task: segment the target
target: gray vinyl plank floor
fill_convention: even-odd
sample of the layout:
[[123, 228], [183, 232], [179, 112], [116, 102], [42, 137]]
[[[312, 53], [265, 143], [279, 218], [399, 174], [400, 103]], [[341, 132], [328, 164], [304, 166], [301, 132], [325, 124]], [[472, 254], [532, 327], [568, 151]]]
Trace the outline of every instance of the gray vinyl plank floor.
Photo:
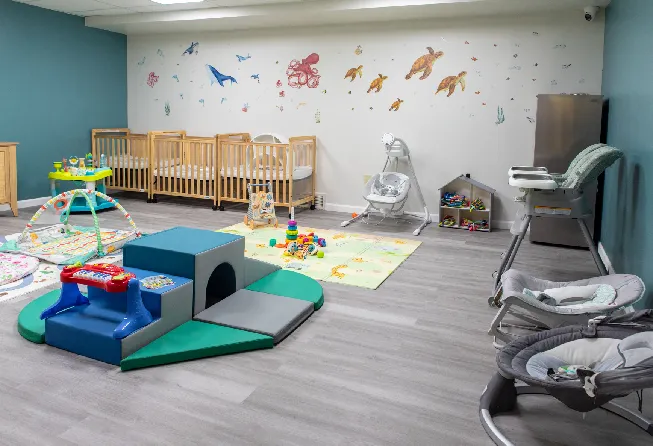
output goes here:
[[[478, 399], [495, 370], [495, 351], [486, 330], [495, 312], [485, 302], [492, 288], [492, 273], [498, 266], [499, 256], [509, 242], [510, 232], [473, 233], [430, 226], [418, 238], [424, 243], [376, 291], [324, 282], [325, 305], [274, 349], [212, 358], [122, 373], [116, 367], [42, 345], [30, 344], [16, 333], [16, 317], [22, 307], [44, 290], [0, 304], [0, 445], [186, 445], [491, 445], [478, 420]], [[597, 410], [584, 417], [546, 396], [523, 396], [516, 413], [496, 419], [506, 435], [517, 445], [651, 445], [651, 437], [615, 416]], [[245, 207], [234, 206], [221, 213], [210, 210], [210, 202], [163, 198], [156, 204], [147, 204], [140, 195], [122, 195], [120, 200], [143, 231], [151, 232], [181, 225], [215, 230], [242, 221]], [[514, 266], [549, 280], [571, 280], [597, 274], [588, 251], [524, 244]], [[386, 222], [379, 226], [357, 224], [342, 230], [411, 238], [415, 224]], [[348, 215], [319, 211], [302, 211], [295, 216], [300, 224], [335, 230]], [[19, 232], [36, 209], [21, 209], [18, 219], [0, 211], [0, 234]], [[127, 224], [116, 210], [99, 214], [103, 227], [120, 228]], [[653, 394], [647, 391], [644, 414], [653, 418]], [[90, 215], [73, 215], [73, 223], [90, 224]], [[624, 401], [631, 407], [637, 402], [633, 394]]]

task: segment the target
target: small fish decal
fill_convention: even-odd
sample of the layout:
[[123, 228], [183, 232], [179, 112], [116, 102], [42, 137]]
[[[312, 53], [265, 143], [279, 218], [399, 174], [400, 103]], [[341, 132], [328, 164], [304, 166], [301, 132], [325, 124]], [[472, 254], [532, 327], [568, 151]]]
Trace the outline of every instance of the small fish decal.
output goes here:
[[496, 44], [492, 45], [495, 47], [498, 47], [498, 45]]
[[283, 105], [279, 106], [275, 106], [280, 110], [278, 111], [283, 112]]
[[194, 54], [196, 55], [198, 54], [198, 50], [199, 42], [191, 42], [191, 44], [182, 54], [182, 56], [185, 56], [186, 54], [190, 55]]
[[326, 88], [325, 90], [322, 90], [323, 95], [324, 94], [328, 93], [327, 92]]
[[535, 31], [532, 33], [534, 36], [538, 36], [539, 34], [540, 33]]
[[565, 44], [559, 44], [552, 47], [555, 49], [564, 49], [568, 46]]
[[238, 62], [241, 62], [246, 61], [246, 60], [251, 58], [251, 55], [249, 54], [246, 56], [244, 56], [236, 55], [237, 59], [238, 57]]
[[475, 57], [472, 57], [471, 60], [475, 62], [479, 60]]
[[259, 74], [252, 74], [250, 77], [255, 80], [257, 80], [258, 83], [260, 83], [260, 81]]
[[529, 111], [530, 113], [531, 109], [524, 109], [524, 111], [528, 113]]
[[158, 82], [159, 76], [156, 76], [154, 72], [150, 72], [148, 76], [148, 78], [146, 82], [148, 86], [150, 86], [152, 89], [157, 82]]
[[465, 45], [469, 45], [470, 43], [467, 41], [464, 42]]
[[315, 123], [321, 123], [320, 116], [320, 111], [318, 111], [320, 110], [316, 111], [315, 116]]
[[538, 79], [535, 78], [533, 78], [532, 81], [534, 82]]
[[508, 69], [511, 70], [515, 70], [519, 71], [523, 68], [520, 66], [512, 66]]
[[534, 67], [538, 67], [539, 65], [539, 63], [535, 63], [534, 66]]
[[171, 77], [176, 80], [178, 83], [179, 81], [178, 74], [177, 76], [176, 74]]
[[171, 111], [169, 102], [166, 101], [164, 108], [165, 114], [167, 116], [169, 116]]
[[530, 117], [527, 117], [527, 121], [528, 119], [529, 123], [533, 123], [535, 122], [534, 118]]
[[583, 84], [585, 83], [585, 79], [583, 78], [578, 81], [579, 84]]
[[553, 86], [559, 85], [558, 84], [556, 80], [552, 80], [551, 83], [552, 87]]
[[183, 93], [180, 93], [180, 97], [183, 101], [184, 98]]
[[146, 59], [145, 55], [140, 62], [136, 63], [140, 66], [144, 65]]
[[224, 81], [230, 81], [232, 85], [237, 82], [235, 78], [231, 76], [224, 75], [218, 71], [212, 66], [207, 64], [206, 67], [208, 73], [211, 81], [210, 85], [213, 85], [213, 83], [218, 83], [222, 87], [224, 87]]
[[506, 81], [508, 81], [512, 78], [508, 77], [507, 76]]
[[281, 88], [283, 84], [282, 84], [281, 80], [278, 80], [276, 83], [276, 87], [279, 88]]
[[514, 101], [514, 98], [509, 99], [512, 101]]
[[308, 105], [304, 102], [300, 102], [296, 107], [298, 109], [303, 106]]
[[205, 101], [203, 100], [205, 99], [200, 99], [199, 102], [200, 103], [201, 103], [204, 108]]
[[373, 107], [369, 107], [370, 110], [373, 110]]
[[363, 52], [362, 46], [360, 45], [358, 45], [354, 52], [355, 55], [361, 55]]
[[514, 55], [513, 53], [513, 58], [518, 58], [519, 55], [516, 53]]
[[573, 65], [571, 64], [566, 64], [562, 65], [563, 70], [564, 69], [567, 69], [571, 67]]
[[223, 104], [227, 99], [226, 97], [222, 97], [220, 103]]
[[158, 49], [157, 52], [158, 55], [163, 58], [165, 57], [163, 51], [160, 49]]
[[482, 105], [485, 106], [487, 105], [486, 102], [483, 102]]
[[348, 94], [352, 95], [351, 94], [351, 90], [347, 92], [349, 93]]
[[476, 91], [475, 93], [476, 95], [480, 95], [481, 93], [481, 91]]
[[244, 112], [248, 112], [249, 108], [248, 102], [247, 104], [246, 102], [243, 106], [242, 111]]
[[398, 111], [400, 107], [401, 103], [402, 103], [405, 101], [397, 97], [397, 100], [392, 103], [389, 109], [389, 111]]
[[285, 91], [283, 90], [279, 92], [279, 97], [284, 98], [285, 96]]

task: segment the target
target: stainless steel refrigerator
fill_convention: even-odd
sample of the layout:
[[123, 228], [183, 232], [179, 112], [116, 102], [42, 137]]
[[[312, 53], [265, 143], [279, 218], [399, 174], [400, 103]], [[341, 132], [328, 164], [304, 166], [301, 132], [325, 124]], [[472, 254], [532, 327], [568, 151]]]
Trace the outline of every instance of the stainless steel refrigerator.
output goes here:
[[[549, 172], [560, 173], [565, 172], [573, 158], [586, 147], [601, 142], [604, 116], [604, 101], [601, 95], [573, 95], [539, 94], [537, 103], [535, 147], [534, 152], [534, 166], [542, 166], [547, 168]], [[588, 247], [577, 223], [571, 220], [544, 218], [533, 218], [530, 230], [530, 241], [578, 247]], [[596, 203], [597, 184], [586, 189], [586, 195]], [[595, 227], [594, 217], [586, 222], [592, 234]]]

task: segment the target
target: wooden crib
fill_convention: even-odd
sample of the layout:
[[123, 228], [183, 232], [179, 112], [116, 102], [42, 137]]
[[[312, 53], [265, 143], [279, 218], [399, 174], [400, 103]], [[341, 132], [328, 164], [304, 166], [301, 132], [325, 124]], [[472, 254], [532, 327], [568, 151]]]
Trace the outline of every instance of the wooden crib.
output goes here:
[[145, 192], [149, 190], [149, 145], [147, 135], [131, 133], [129, 129], [119, 128], [115, 129], [92, 129], [92, 155], [96, 166], [99, 166], [103, 154], [107, 167], [112, 168], [112, 176], [106, 178], [106, 187], [109, 189], [127, 191]]
[[275, 198], [275, 205], [289, 208], [310, 203], [311, 209], [314, 209], [316, 168], [316, 136], [291, 137], [288, 144], [262, 143], [252, 143], [249, 134], [224, 134], [217, 136], [217, 161], [219, 173], [219, 180], [217, 190], [217, 205], [220, 210], [224, 210], [223, 202], [234, 202], [247, 203], [249, 199], [247, 193], [247, 184], [272, 183], [272, 188]]
[[156, 203], [158, 195], [163, 195], [213, 200], [213, 210], [217, 209], [217, 168], [216, 137], [188, 137], [184, 131], [169, 131], [167, 132], [148, 132], [150, 152], [150, 183], [148, 201]]

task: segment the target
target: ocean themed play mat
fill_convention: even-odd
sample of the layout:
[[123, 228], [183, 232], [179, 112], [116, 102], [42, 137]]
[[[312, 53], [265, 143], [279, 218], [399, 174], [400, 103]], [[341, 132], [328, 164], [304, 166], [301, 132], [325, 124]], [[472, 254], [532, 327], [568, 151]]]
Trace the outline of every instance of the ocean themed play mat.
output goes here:
[[304, 260], [294, 257], [283, 256], [284, 249], [270, 246], [270, 240], [274, 239], [279, 242], [284, 242], [286, 228], [280, 224], [278, 228], [268, 227], [252, 229], [241, 223], [219, 230], [228, 233], [244, 236], [246, 245], [245, 256], [277, 265], [285, 269], [293, 270], [317, 280], [374, 289], [378, 288], [394, 270], [418, 248], [421, 242], [417, 241], [366, 234], [359, 234], [305, 227], [298, 227], [298, 233], [303, 234], [313, 233], [326, 240], [327, 246], [323, 249], [325, 257], [309, 256]]

